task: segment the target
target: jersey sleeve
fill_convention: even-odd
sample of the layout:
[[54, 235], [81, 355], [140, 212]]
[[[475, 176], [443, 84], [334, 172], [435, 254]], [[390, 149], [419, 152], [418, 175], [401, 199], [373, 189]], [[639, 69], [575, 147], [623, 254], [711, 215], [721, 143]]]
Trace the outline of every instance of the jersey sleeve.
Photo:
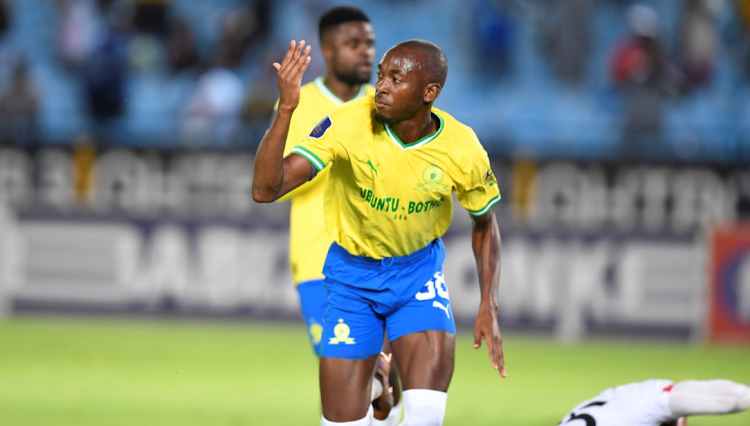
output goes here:
[[292, 148], [290, 152], [299, 155], [308, 160], [318, 173], [322, 171], [326, 166], [332, 162], [337, 155], [337, 151], [339, 147], [335, 136], [336, 130], [330, 116], [327, 116], [317, 124], [306, 138]]
[[477, 147], [470, 158], [466, 159], [466, 165], [462, 168], [464, 172], [462, 178], [457, 182], [456, 189], [456, 195], [459, 202], [473, 216], [482, 216], [490, 211], [490, 210], [501, 198], [496, 178], [492, 171], [487, 153], [479, 144], [478, 140], [474, 139], [473, 143], [476, 143]]

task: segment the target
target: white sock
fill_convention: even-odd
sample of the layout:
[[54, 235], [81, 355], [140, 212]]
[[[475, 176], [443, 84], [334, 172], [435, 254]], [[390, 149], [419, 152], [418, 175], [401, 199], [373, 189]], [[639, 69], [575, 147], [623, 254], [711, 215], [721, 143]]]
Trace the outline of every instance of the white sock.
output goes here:
[[669, 400], [669, 405], [675, 417], [681, 417], [698, 414], [725, 414], [734, 413], [750, 409], [750, 387], [727, 380], [711, 380], [707, 381], [684, 381], [676, 383], [670, 393]]
[[447, 393], [435, 390], [419, 389], [411, 389], [403, 392], [402, 397], [405, 409], [403, 421], [400, 426], [442, 426], [445, 414], [447, 398]]

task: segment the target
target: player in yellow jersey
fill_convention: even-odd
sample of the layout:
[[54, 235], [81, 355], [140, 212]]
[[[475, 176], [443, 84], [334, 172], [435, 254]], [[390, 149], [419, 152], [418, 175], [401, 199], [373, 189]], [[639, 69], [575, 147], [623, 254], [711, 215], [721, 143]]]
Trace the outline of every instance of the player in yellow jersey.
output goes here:
[[[320, 16], [318, 26], [319, 39], [326, 65], [326, 74], [303, 86], [300, 91], [300, 103], [293, 116], [289, 130], [285, 151], [285, 156], [307, 136], [312, 128], [332, 110], [348, 101], [374, 95], [374, 87], [367, 83], [371, 80], [375, 49], [375, 36], [369, 19], [363, 11], [355, 7], [339, 6], [328, 10]], [[323, 213], [323, 193], [327, 170], [323, 170], [316, 179], [301, 186], [284, 197], [291, 199], [290, 242], [290, 263], [294, 283], [298, 291], [302, 317], [308, 327], [309, 337], [315, 353], [320, 354], [323, 319], [327, 302], [327, 291], [323, 283], [323, 264], [332, 240], [325, 229]], [[395, 388], [393, 396], [396, 406], [392, 411], [389, 404], [380, 404], [380, 397], [374, 404], [376, 417], [384, 419], [383, 425], [396, 425], [401, 415], [400, 388], [395, 368], [390, 378], [377, 377], [376, 389], [384, 389], [386, 394], [390, 384]]]
[[506, 377], [497, 313], [497, 289], [499, 280], [500, 236], [492, 206], [501, 198], [487, 155], [473, 131], [433, 105], [446, 82], [448, 62], [441, 48], [423, 40], [409, 40], [392, 47], [379, 62], [375, 96], [355, 100], [334, 110], [314, 127], [310, 135], [284, 158], [283, 151], [291, 119], [299, 103], [301, 78], [309, 63], [309, 48], [293, 40], [282, 62], [276, 64], [280, 95], [278, 114], [257, 150], [252, 195], [257, 202], [272, 202], [330, 167], [324, 190], [324, 213], [327, 230], [334, 241], [328, 252], [323, 272], [328, 293], [320, 365], [320, 382], [323, 411], [322, 425], [364, 426], [370, 424], [367, 414], [371, 379], [386, 330], [401, 375], [405, 415], [402, 425], [442, 425], [454, 365], [455, 329], [448, 288], [443, 277], [444, 248], [440, 238], [451, 223], [453, 192], [473, 219], [472, 240], [482, 294], [474, 331], [475, 349], [485, 340], [493, 367]]

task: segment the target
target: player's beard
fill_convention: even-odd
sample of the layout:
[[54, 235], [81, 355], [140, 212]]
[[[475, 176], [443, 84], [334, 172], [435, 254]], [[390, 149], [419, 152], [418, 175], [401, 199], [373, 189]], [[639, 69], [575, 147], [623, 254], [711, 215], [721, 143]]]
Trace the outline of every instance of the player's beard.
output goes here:
[[368, 75], [361, 75], [354, 69], [343, 71], [339, 69], [335, 69], [335, 74], [337, 79], [351, 86], [364, 84], [369, 83], [371, 77], [368, 72]]
[[376, 113], [374, 117], [375, 121], [381, 124], [386, 124], [390, 123], [390, 119], [382, 114]]

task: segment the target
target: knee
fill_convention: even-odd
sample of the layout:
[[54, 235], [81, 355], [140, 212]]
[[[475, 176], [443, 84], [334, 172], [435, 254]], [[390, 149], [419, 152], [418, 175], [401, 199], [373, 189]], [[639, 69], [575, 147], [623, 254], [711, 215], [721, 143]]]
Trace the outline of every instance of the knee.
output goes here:
[[404, 410], [404, 419], [400, 426], [442, 426], [444, 418], [447, 398], [447, 393], [439, 391], [423, 389], [411, 389], [403, 392]]

